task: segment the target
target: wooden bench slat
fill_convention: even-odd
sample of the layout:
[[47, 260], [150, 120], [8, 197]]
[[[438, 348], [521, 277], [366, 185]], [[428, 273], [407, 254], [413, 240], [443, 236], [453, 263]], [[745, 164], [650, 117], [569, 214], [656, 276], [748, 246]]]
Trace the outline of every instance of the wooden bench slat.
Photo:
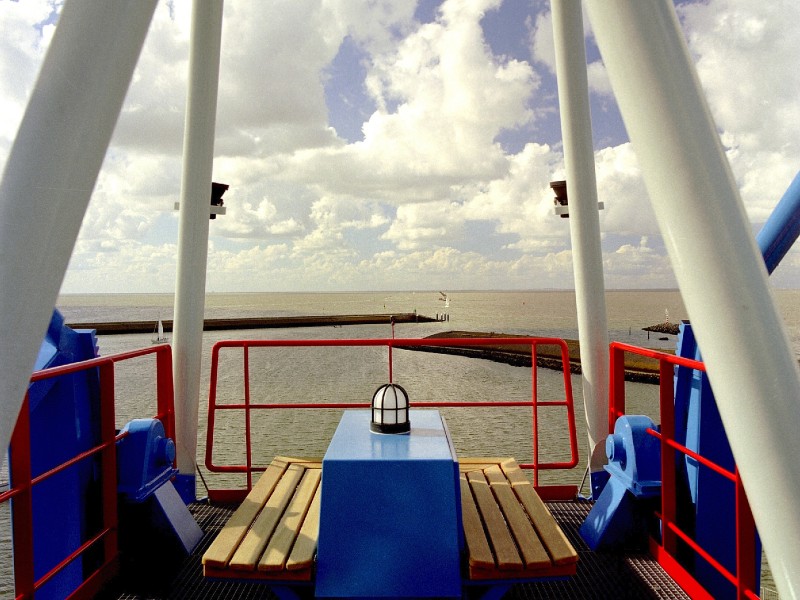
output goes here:
[[294, 496], [286, 509], [280, 522], [272, 536], [258, 564], [258, 569], [264, 571], [278, 571], [284, 569], [286, 561], [305, 518], [310, 505], [320, 482], [321, 470], [315, 469], [305, 469], [305, 472]]
[[482, 457], [476, 458], [459, 458], [458, 461], [460, 474], [466, 473], [477, 470], [482, 470], [501, 463], [506, 458]]
[[523, 563], [511, 534], [506, 525], [505, 520], [495, 500], [489, 485], [482, 471], [472, 471], [466, 475], [486, 527], [496, 557], [497, 567], [502, 570], [519, 570], [523, 569]]
[[486, 469], [484, 473], [499, 504], [525, 563], [525, 568], [544, 568], [551, 566], [551, 560], [547, 551], [512, 488], [510, 483], [498, 464]]
[[319, 534], [320, 511], [321, 485], [317, 488], [294, 546], [286, 563], [286, 567], [287, 571], [292, 571], [311, 568], [315, 557]]
[[482, 471], [488, 468], [497, 464], [498, 463], [474, 463], [466, 465], [459, 465], [459, 470], [460, 474], [466, 474], [473, 471]]
[[242, 570], [254, 570], [258, 561], [266, 546], [284, 510], [295, 490], [305, 469], [297, 464], [290, 464], [283, 476], [278, 483], [269, 499], [235, 552], [229, 564], [231, 569]]
[[473, 568], [492, 569], [496, 566], [494, 558], [485, 533], [481, 519], [466, 477], [463, 473], [460, 477], [462, 516], [462, 521], [468, 553], [468, 565]]
[[259, 479], [243, 502], [230, 518], [225, 526], [205, 553], [202, 559], [202, 564], [220, 568], [226, 567], [239, 544], [249, 529], [251, 524], [263, 507], [278, 481], [288, 466], [286, 462], [276, 459], [269, 466]]
[[539, 536], [547, 548], [554, 565], [563, 565], [575, 563], [578, 559], [577, 553], [559, 526], [522, 471], [514, 460], [508, 460], [503, 462], [501, 466], [514, 491], [530, 517]]

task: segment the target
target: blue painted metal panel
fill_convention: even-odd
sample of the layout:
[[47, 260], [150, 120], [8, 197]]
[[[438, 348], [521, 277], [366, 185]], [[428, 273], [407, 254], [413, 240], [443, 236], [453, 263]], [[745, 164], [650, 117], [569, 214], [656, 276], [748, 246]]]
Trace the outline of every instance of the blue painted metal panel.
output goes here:
[[[31, 422], [31, 467], [34, 478], [99, 443], [99, 380], [96, 369], [85, 372], [34, 383], [29, 387], [29, 406]], [[102, 512], [96, 457], [82, 461], [34, 486], [32, 493], [34, 549], [34, 577], [40, 578], [100, 529]], [[93, 331], [71, 329], [64, 326], [61, 314], [55, 310], [35, 364], [37, 370], [96, 357], [96, 339]], [[36, 594], [37, 599], [64, 598], [83, 582], [83, 573], [99, 566], [100, 556], [90, 552], [76, 559], [39, 589]], [[58, 499], [58, 510], [54, 510], [54, 500]]]
[[[732, 482], [687, 456], [678, 470], [679, 482], [683, 482], [688, 492], [678, 506], [678, 524], [683, 529], [694, 533], [696, 541], [730, 571], [735, 573], [736, 556], [735, 533], [735, 490]], [[676, 438], [690, 449], [731, 471], [735, 469], [735, 463], [707, 375], [703, 372], [681, 367], [676, 369], [675, 382], [675, 397], [676, 415], [683, 414], [683, 421], [676, 420]], [[692, 564], [684, 565], [715, 598], [736, 598], [736, 590], [730, 583], [703, 559], [698, 556]], [[678, 356], [701, 360], [700, 351], [689, 323], [682, 323], [677, 349]], [[760, 561], [760, 549], [754, 559]]]
[[439, 411], [411, 410], [411, 431], [407, 434], [379, 434], [370, 431], [370, 412], [358, 410], [345, 412], [323, 460], [320, 533], [318, 543], [316, 595], [320, 597], [461, 597], [460, 556], [462, 538], [458, 463]]

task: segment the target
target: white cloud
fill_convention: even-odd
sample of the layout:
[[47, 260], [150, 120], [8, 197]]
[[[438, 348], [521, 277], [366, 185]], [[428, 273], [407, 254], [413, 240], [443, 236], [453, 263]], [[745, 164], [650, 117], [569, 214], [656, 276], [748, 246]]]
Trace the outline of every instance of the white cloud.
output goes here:
[[489, 175], [503, 168], [502, 150], [493, 141], [500, 131], [527, 122], [532, 116], [525, 102], [538, 83], [530, 65], [516, 61], [500, 63], [494, 60], [483, 40], [479, 19], [498, 2], [463, 2], [451, 0], [443, 4], [441, 20], [423, 26], [405, 38], [394, 51], [376, 56], [367, 78], [367, 87], [379, 108], [364, 125], [365, 141], [355, 145], [356, 151], [375, 163], [379, 172], [392, 173], [401, 170], [421, 176], [443, 175], [473, 178], [480, 175]]
[[460, 208], [457, 204], [444, 201], [434, 203], [414, 204], [406, 204], [398, 208], [396, 218], [388, 230], [382, 237], [392, 241], [399, 250], [413, 250], [421, 247], [438, 246], [444, 245], [453, 240], [462, 238], [464, 221], [463, 216], [459, 215]]
[[0, 10], [0, 30], [3, 34], [0, 38], [0, 81], [4, 82], [0, 96], [0, 113], [3, 117], [0, 121], [0, 169], [2, 169], [9, 149], [23, 115], [26, 100], [34, 85], [39, 66], [54, 29], [52, 25], [46, 25], [52, 10], [52, 2], [45, 0], [31, 0], [24, 2], [4, 2]]
[[800, 87], [800, 70], [796, 69], [800, 35], [795, 25], [800, 19], [800, 4], [792, 0], [777, 0], [773, 2], [757, 2], [746, 0], [712, 0], [708, 2], [682, 6], [680, 10], [690, 47], [697, 60], [697, 69], [716, 122], [720, 129], [750, 217], [755, 221], [763, 221], [786, 189], [800, 166], [800, 105], [797, 100]]
[[[555, 109], [552, 27], [547, 3], [532, 3], [529, 61], [493, 55], [481, 20], [501, 5], [501, 0], [445, 0], [431, 23], [414, 22], [415, 3], [402, 0], [287, 0], [259, 3], [230, 0], [225, 4], [214, 178], [231, 186], [224, 199], [228, 214], [211, 223], [208, 289], [361, 289], [377, 287], [384, 276], [397, 288], [568, 287], [573, 284], [568, 221], [554, 216], [551, 180], [564, 178], [563, 158], [556, 131], [546, 143], [537, 137]], [[189, 32], [189, 2], [159, 3], [74, 254], [64, 290], [76, 291], [89, 280], [112, 291], [127, 285], [146, 291], [173, 289], [178, 219], [171, 206], [179, 199]], [[793, 1], [709, 0], [679, 6], [682, 22], [751, 220], [763, 221], [800, 166], [800, 122], [798, 53], [800, 5]], [[665, 287], [673, 281], [631, 145], [624, 144], [595, 151], [607, 284], [614, 287]], [[0, 2], [0, 112], [0, 166], [5, 158], [51, 34], [51, 1]], [[336, 135], [326, 101], [329, 67], [346, 38], [363, 52], [364, 90], [372, 104], [357, 109], [364, 118], [362, 142], [350, 143]], [[593, 99], [610, 102], [608, 81], [601, 62], [592, 62], [588, 72]], [[800, 265], [791, 253], [778, 279], [800, 284]], [[508, 132], [536, 132], [510, 152], [497, 141]]]
[[663, 253], [657, 252], [650, 246], [648, 238], [644, 235], [637, 245], [623, 244], [613, 252], [605, 253], [603, 262], [606, 286], [610, 288], [628, 289], [635, 288], [666, 288], [676, 286], [676, 282], [668, 259]]
[[622, 235], [641, 234], [658, 234], [658, 228], [643, 181], [634, 150], [630, 142], [619, 146], [606, 148], [595, 152], [596, 175], [599, 201], [604, 202], [604, 210], [600, 212], [603, 231]]

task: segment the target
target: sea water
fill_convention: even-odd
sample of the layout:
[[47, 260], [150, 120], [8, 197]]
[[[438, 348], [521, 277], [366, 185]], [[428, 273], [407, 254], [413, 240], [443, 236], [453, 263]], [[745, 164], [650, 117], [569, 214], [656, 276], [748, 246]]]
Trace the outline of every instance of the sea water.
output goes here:
[[[450, 302], [444, 302], [439, 291], [418, 292], [207, 294], [205, 314], [206, 318], [325, 315], [416, 312], [421, 315], [444, 318], [443, 322], [396, 324], [394, 336], [416, 338], [446, 331], [475, 331], [578, 339], [575, 297], [572, 291], [445, 291]], [[250, 390], [252, 402], [369, 402], [375, 389], [388, 380], [386, 348], [286, 349], [252, 350], [250, 358]], [[521, 400], [530, 399], [531, 369], [463, 357], [397, 350], [393, 354], [393, 380], [407, 388], [412, 406], [415, 401]], [[532, 457], [530, 408], [498, 409], [442, 409], [459, 455], [514, 456], [525, 462]], [[258, 412], [253, 416], [254, 464], [266, 464], [276, 455], [323, 456], [342, 411], [283, 410]], [[372, 325], [205, 332], [196, 457], [200, 474], [197, 495], [205, 495], [204, 484], [219, 488], [242, 485], [241, 477], [210, 474], [205, 466], [205, 442], [211, 348], [216, 341], [228, 339], [348, 339], [392, 337], [390, 325]], [[655, 348], [674, 349], [676, 337], [644, 332], [646, 326], [688, 318], [679, 293], [673, 290], [609, 291], [606, 296], [609, 339]], [[111, 321], [155, 321], [174, 317], [172, 294], [126, 295], [70, 295], [59, 298], [58, 307], [68, 323]], [[119, 364], [116, 379], [116, 417], [118, 429], [133, 418], [155, 413], [155, 388], [152, 358]], [[230, 411], [218, 417], [213, 461], [217, 464], [244, 464], [244, 421], [240, 411]], [[568, 459], [564, 410], [556, 409], [540, 413], [540, 459], [559, 461]], [[577, 467], [567, 472], [542, 472], [543, 483], [580, 483], [585, 469], [587, 440], [580, 376], [571, 376], [581, 457]], [[242, 402], [242, 352], [228, 351], [221, 356], [219, 395], [222, 402]], [[800, 353], [800, 290], [778, 290], [775, 295], [795, 352]], [[626, 383], [629, 412], [649, 415], [657, 421], [658, 386]], [[0, 598], [13, 595], [8, 555], [10, 525], [7, 502], [0, 508], [0, 574]], [[99, 336], [100, 353], [108, 355], [151, 345], [151, 334]], [[559, 372], [538, 369], [538, 398], [560, 400], [566, 396], [563, 378]], [[8, 481], [4, 464], [0, 481]]]
[[[574, 292], [564, 291], [536, 292], [447, 292], [448, 303], [438, 291], [424, 292], [209, 294], [206, 300], [206, 318], [393, 313], [411, 313], [447, 319], [436, 323], [397, 324], [394, 336], [419, 338], [444, 331], [474, 331], [565, 338], [578, 338]], [[374, 348], [303, 349], [253, 350], [250, 356], [250, 391], [253, 402], [368, 402], [377, 387], [388, 380], [386, 349]], [[395, 349], [393, 356], [393, 379], [408, 389], [412, 401], [523, 400], [530, 397], [530, 370], [487, 361]], [[530, 409], [498, 409], [443, 410], [458, 451], [474, 455], [513, 455], [525, 461], [532, 459]], [[277, 454], [322, 456], [338, 420], [341, 411], [291, 411], [257, 412], [253, 418], [258, 445], [254, 445], [257, 465]], [[679, 295], [676, 291], [608, 292], [609, 338], [656, 348], [674, 348], [674, 336], [649, 335], [641, 328], [671, 319], [674, 323], [687, 316]], [[256, 339], [385, 338], [393, 336], [389, 325], [354, 326], [206, 332], [204, 340], [200, 406], [200, 437], [197, 449], [197, 462], [203, 470], [211, 346], [224, 339]], [[58, 303], [67, 322], [172, 319], [171, 295], [117, 295], [113, 296], [64, 296]], [[147, 403], [153, 396], [151, 381], [142, 386], [140, 368], [119, 368], [118, 383], [118, 424], [148, 411]], [[219, 415], [220, 440], [214, 447], [215, 463], [244, 463], [243, 417], [230, 411]], [[241, 351], [225, 351], [220, 375], [224, 383], [217, 389], [224, 402], [242, 402]], [[149, 344], [152, 335], [151, 334], [100, 336], [101, 353], [112, 354]], [[557, 400], [566, 397], [561, 374], [541, 369], [537, 378], [540, 398]], [[540, 447], [554, 449], [563, 458], [565, 413], [561, 411], [559, 419], [541, 433]], [[656, 398], [654, 386], [630, 384], [630, 399], [640, 412], [654, 412]], [[586, 439], [579, 377], [572, 377], [581, 445]], [[564, 479], [564, 474], [546, 473], [546, 477]], [[219, 478], [229, 485], [231, 476]]]

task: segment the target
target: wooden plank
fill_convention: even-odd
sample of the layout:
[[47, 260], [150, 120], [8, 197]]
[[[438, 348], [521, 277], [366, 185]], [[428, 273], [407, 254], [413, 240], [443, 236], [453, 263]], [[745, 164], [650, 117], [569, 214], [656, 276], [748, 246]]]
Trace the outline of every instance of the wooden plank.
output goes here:
[[289, 554], [305, 518], [320, 481], [321, 469], [304, 469], [303, 477], [290, 503], [286, 509], [258, 564], [258, 569], [262, 571], [278, 571], [284, 569]]
[[287, 467], [287, 462], [276, 459], [269, 466], [259, 479], [251, 491], [220, 532], [202, 558], [202, 564], [220, 568], [226, 567], [237, 548], [264, 505]]
[[523, 569], [523, 563], [511, 534], [506, 525], [504, 518], [488, 484], [482, 472], [475, 471], [465, 474], [470, 486], [490, 538], [491, 544], [494, 549], [498, 568], [502, 570], [519, 570]]
[[459, 470], [460, 474], [465, 474], [474, 471], [481, 471], [495, 465], [499, 463], [485, 462], [487, 463], [475, 463], [463, 464], [459, 463]]
[[254, 570], [259, 559], [296, 488], [305, 469], [297, 464], [290, 464], [263, 508], [231, 559], [229, 565], [231, 569], [242, 570]]
[[460, 481], [461, 493], [462, 521], [468, 553], [468, 561], [470, 568], [489, 569], [494, 569], [496, 565], [477, 507], [465, 475], [460, 475]]
[[508, 457], [460, 457], [458, 461], [460, 465], [485, 464], [489, 464], [489, 465], [502, 463], [504, 461], [508, 460]]
[[553, 564], [558, 565], [564, 565], [577, 562], [578, 558], [577, 553], [545, 505], [536, 493], [533, 486], [513, 459], [507, 459], [500, 466], [511, 484], [513, 490], [527, 512], [540, 538], [550, 554]]
[[467, 458], [458, 458], [459, 469], [461, 473], [464, 473], [475, 470], [482, 470], [491, 466], [499, 464], [507, 458], [491, 457], [469, 457]]
[[322, 464], [322, 459], [318, 458], [298, 457], [276, 456], [273, 461], [283, 462], [289, 464], [291, 463], [298, 464], [307, 468], [321, 468]]
[[498, 464], [484, 470], [486, 477], [516, 541], [519, 550], [525, 563], [525, 568], [542, 568], [551, 566], [550, 556], [540, 540], [535, 529], [511, 487], [510, 483]]
[[304, 569], [310, 569], [313, 564], [317, 546], [319, 533], [320, 511], [321, 486], [317, 486], [317, 488], [291, 553], [286, 563], [286, 571], [294, 571]]

